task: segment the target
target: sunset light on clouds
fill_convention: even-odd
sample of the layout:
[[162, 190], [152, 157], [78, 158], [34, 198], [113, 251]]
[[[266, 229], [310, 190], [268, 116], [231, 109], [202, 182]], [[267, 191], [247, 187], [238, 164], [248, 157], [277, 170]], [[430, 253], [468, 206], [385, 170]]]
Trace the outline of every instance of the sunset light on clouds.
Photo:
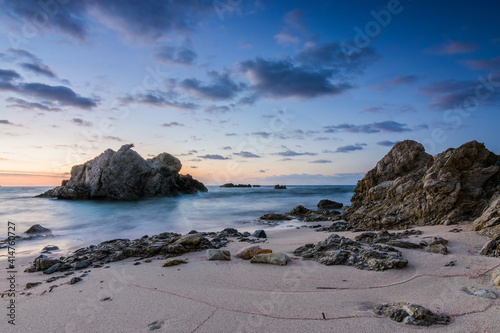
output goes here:
[[230, 182], [262, 184], [354, 184], [397, 142], [407, 139], [420, 141], [431, 155], [474, 139], [484, 143], [489, 150], [499, 153], [500, 47], [499, 4], [495, 1], [341, 1], [187, 0], [181, 1], [3, 0], [0, 7], [0, 186], [55, 185], [68, 178], [72, 166], [85, 162], [109, 148], [117, 151], [123, 144], [134, 143], [136, 149], [145, 159], [166, 151], [179, 158], [184, 166], [181, 171], [209, 185]]

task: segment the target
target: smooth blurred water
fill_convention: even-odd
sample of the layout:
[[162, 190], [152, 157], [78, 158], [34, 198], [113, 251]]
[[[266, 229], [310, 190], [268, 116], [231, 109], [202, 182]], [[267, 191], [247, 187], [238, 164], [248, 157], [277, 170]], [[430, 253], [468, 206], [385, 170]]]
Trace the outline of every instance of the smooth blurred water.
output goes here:
[[34, 197], [50, 188], [42, 187], [0, 187], [0, 239], [7, 237], [7, 221], [15, 222], [19, 236], [33, 224], [39, 224], [52, 230], [59, 237], [41, 241], [19, 242], [18, 247], [27, 251], [40, 248], [48, 244], [54, 244], [66, 249], [84, 246], [115, 238], [138, 238], [144, 235], [152, 235], [167, 231], [172, 232], [185, 233], [194, 229], [200, 231], [219, 231], [227, 227], [234, 227], [240, 229], [256, 229], [264, 227], [257, 224], [260, 216], [268, 212], [285, 213], [300, 204], [311, 209], [317, 209], [316, 204], [322, 199], [329, 199], [348, 205], [353, 193], [354, 186], [290, 186], [285, 190], [274, 190], [272, 186], [264, 186], [257, 188], [221, 188], [217, 186], [208, 186], [209, 192], [172, 198], [166, 197], [150, 198], [132, 202], [92, 201], [71, 201]]

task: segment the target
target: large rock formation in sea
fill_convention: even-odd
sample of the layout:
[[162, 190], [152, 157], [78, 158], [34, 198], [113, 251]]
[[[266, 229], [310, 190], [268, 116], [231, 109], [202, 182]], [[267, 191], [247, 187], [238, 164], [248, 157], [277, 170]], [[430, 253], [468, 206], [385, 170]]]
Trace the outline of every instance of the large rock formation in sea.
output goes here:
[[427, 225], [448, 224], [465, 221], [474, 221], [474, 226], [481, 234], [500, 240], [500, 156], [486, 149], [484, 145], [473, 140], [455, 149], [451, 148], [433, 157], [425, 152], [423, 145], [414, 141], [406, 140], [395, 145], [388, 154], [379, 161], [374, 169], [370, 170], [355, 188], [350, 207], [346, 207], [343, 212], [343, 218], [352, 224], [362, 228], [385, 229], [403, 228], [412, 225]]
[[71, 176], [69, 180], [64, 180], [61, 185], [40, 195], [42, 197], [56, 197], [62, 199], [94, 199], [117, 200], [135, 200], [143, 197], [162, 196], [175, 196], [181, 194], [193, 194], [199, 191], [206, 192], [207, 188], [200, 182], [194, 179], [189, 175], [182, 175], [178, 173], [182, 167], [181, 161], [168, 153], [162, 153], [151, 159], [146, 160], [132, 149], [133, 144], [124, 145], [116, 152], [110, 148], [95, 158], [81, 165], [74, 166], [71, 171]]

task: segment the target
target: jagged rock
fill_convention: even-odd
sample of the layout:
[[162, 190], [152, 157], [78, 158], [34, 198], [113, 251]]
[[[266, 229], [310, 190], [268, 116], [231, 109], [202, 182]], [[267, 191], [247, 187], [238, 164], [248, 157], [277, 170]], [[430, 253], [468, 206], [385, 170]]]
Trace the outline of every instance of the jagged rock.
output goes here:
[[76, 263], [75, 265], [75, 269], [77, 270], [81, 269], [85, 269], [86, 268], [92, 264], [92, 262], [88, 260], [83, 260], [81, 261]]
[[500, 289], [500, 269], [499, 269], [495, 271], [494, 271], [492, 275], [492, 280], [495, 285]]
[[40, 224], [36, 224], [32, 226], [26, 231], [24, 232], [27, 234], [32, 234], [47, 233], [51, 233], [51, 230], [40, 225]]
[[43, 274], [51, 274], [59, 270], [63, 265], [60, 263], [56, 263], [47, 269], [43, 271]]
[[291, 218], [287, 216], [282, 214], [269, 213], [260, 217], [261, 220], [291, 220]]
[[97, 199], [120, 200], [135, 200], [143, 197], [162, 196], [175, 196], [181, 193], [188, 194], [193, 194], [199, 191], [206, 192], [206, 187], [189, 175], [178, 175], [182, 166], [180, 161], [175, 157], [167, 153], [163, 153], [151, 159], [145, 160], [136, 152], [131, 149], [133, 145], [124, 145], [116, 152], [110, 149], [93, 159], [81, 165], [73, 166], [70, 179], [63, 181], [62, 185], [40, 195], [40, 197], [56, 197], [60, 199]]
[[307, 244], [295, 249], [294, 254], [302, 257], [307, 260], [314, 260], [325, 265], [342, 265], [353, 266], [359, 269], [372, 270], [383, 270], [396, 268], [397, 269], [407, 267], [408, 261], [402, 257], [401, 252], [389, 246], [381, 244], [370, 245], [355, 241], [332, 233], [325, 241], [318, 242], [316, 245], [312, 244]]
[[375, 168], [369, 171], [357, 185], [349, 207], [344, 208], [343, 219], [360, 228], [385, 229], [404, 228], [409, 225], [426, 225], [447, 224], [477, 219], [482, 216], [475, 224], [477, 230], [486, 230], [482, 233], [493, 238], [500, 235], [500, 222], [492, 220], [498, 216], [499, 195], [493, 198], [494, 193], [500, 191], [500, 167], [498, 163], [500, 157], [486, 149], [484, 145], [473, 140], [455, 149], [449, 149], [433, 157], [425, 152], [423, 145], [411, 140], [406, 140], [395, 145], [387, 155], [378, 162]]
[[340, 209], [344, 206], [342, 205], [344, 204], [333, 201], [327, 199], [323, 199], [322, 201], [321, 199], [317, 205], [318, 208], [323, 209]]
[[259, 230], [261, 229], [257, 230], [251, 235], [258, 238], [267, 238], [267, 235], [264, 230]]
[[74, 277], [70, 280], [69, 285], [70, 283], [72, 285], [77, 283], [83, 280], [82, 279], [81, 277]]
[[431, 253], [435, 253], [439, 254], [446, 255], [448, 254], [448, 250], [446, 246], [442, 244], [436, 243], [432, 244], [430, 244], [424, 248], [425, 251]]
[[306, 208], [302, 205], [299, 205], [295, 207], [289, 212], [285, 214], [287, 215], [298, 216], [303, 216], [308, 213], [312, 211], [311, 210]]
[[[238, 184], [236, 185], [232, 183], [227, 183], [222, 185], [219, 187], [226, 188], [233, 188], [238, 187], [236, 188], [242, 187], [249, 188], [253, 186], [250, 184]], [[254, 187], [258, 187], [256, 186], [254, 185]]]
[[45, 246], [42, 250], [41, 253], [51, 253], [51, 251], [54, 251], [59, 250], [59, 247], [54, 245], [49, 245]]
[[44, 255], [41, 255], [35, 259], [33, 264], [34, 264], [36, 271], [43, 271], [48, 269], [52, 266], [59, 262], [59, 260], [51, 259]]
[[168, 267], [183, 264], [187, 264], [188, 262], [186, 260], [180, 259], [169, 259], [163, 263], [162, 267]]
[[195, 246], [199, 244], [203, 238], [203, 234], [199, 233], [195, 233], [197, 234], [187, 234], [178, 239], [174, 244], [187, 245]]
[[499, 249], [500, 244], [496, 244], [498, 243], [497, 241], [492, 239], [493, 240], [488, 241], [482, 248], [480, 252], [481, 256], [482, 255], [488, 256], [491, 255], [495, 256], [495, 251], [496, 252], [498, 252], [496, 255], [497, 256], [499, 256], [500, 254], [500, 247]]
[[220, 260], [229, 261], [231, 260], [231, 256], [230, 251], [226, 250], [216, 249], [208, 249], [207, 252], [207, 260]]
[[443, 314], [435, 314], [430, 310], [422, 306], [403, 302], [399, 302], [395, 303], [378, 305], [375, 309], [375, 313], [379, 315], [383, 315], [387, 316], [393, 320], [399, 322], [403, 322], [404, 324], [420, 326], [428, 326], [438, 324], [447, 325], [450, 321], [450, 316]]
[[288, 256], [282, 253], [266, 253], [264, 254], [259, 254], [254, 256], [250, 261], [252, 263], [262, 263], [267, 264], [278, 265], [283, 266], [287, 264], [289, 260]]
[[286, 185], [280, 185], [278, 184], [274, 186], [274, 189], [287, 189]]
[[500, 241], [500, 192], [497, 192], [490, 200], [488, 207], [484, 211], [478, 218], [474, 220], [473, 224], [474, 230], [479, 231], [483, 235], [499, 241]]
[[473, 295], [479, 297], [488, 299], [492, 299], [494, 300], [498, 298], [498, 296], [493, 292], [489, 290], [484, 289], [480, 289], [476, 287], [464, 287], [462, 290], [470, 295]]

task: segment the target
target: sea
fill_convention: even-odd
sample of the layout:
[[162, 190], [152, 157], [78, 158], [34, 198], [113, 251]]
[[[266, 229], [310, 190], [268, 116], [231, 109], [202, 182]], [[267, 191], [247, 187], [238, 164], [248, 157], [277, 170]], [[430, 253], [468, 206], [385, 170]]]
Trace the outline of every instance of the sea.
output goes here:
[[39, 198], [35, 197], [52, 187], [0, 187], [0, 240], [8, 236], [8, 225], [15, 226], [16, 235], [21, 236], [31, 225], [38, 224], [51, 230], [54, 237], [44, 239], [16, 242], [16, 253], [30, 255], [38, 252], [46, 245], [56, 245], [63, 251], [70, 251], [108, 240], [120, 238], [136, 239], [146, 235], [150, 236], [164, 232], [174, 232], [184, 234], [192, 230], [203, 231], [220, 231], [228, 227], [251, 232], [258, 229], [298, 227], [306, 223], [296, 220], [288, 221], [272, 226], [263, 224], [259, 217], [267, 213], [286, 213], [299, 204], [311, 209], [317, 209], [317, 203], [324, 198], [349, 205], [355, 185], [296, 186], [288, 185], [286, 190], [275, 190], [272, 185], [259, 187], [243, 188], [222, 188], [218, 186], [207, 186], [209, 192], [175, 197], [157, 197], [125, 202], [80, 200], [76, 201], [60, 200], [53, 198]]

